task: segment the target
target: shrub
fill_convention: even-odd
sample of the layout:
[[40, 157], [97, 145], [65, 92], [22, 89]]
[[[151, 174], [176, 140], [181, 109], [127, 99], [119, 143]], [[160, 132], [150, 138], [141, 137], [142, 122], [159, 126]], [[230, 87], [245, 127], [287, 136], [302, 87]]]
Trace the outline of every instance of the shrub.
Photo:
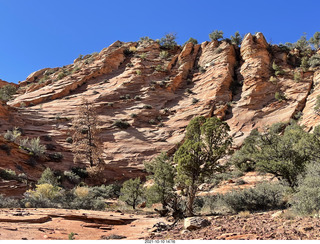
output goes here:
[[86, 169], [84, 168], [76, 167], [74, 167], [70, 170], [81, 178], [84, 179], [88, 177], [88, 173]]
[[269, 79], [269, 80], [272, 84], [276, 84], [277, 82], [277, 78], [273, 76], [272, 75]]
[[16, 208], [20, 207], [19, 201], [11, 198], [5, 197], [1, 194], [0, 195], [0, 208]]
[[209, 34], [209, 37], [211, 41], [218, 40], [223, 38], [223, 31], [215, 30]]
[[195, 98], [192, 99], [192, 104], [195, 104], [199, 102], [199, 99]]
[[72, 144], [73, 142], [73, 141], [72, 137], [67, 137], [66, 140], [67, 143]]
[[301, 81], [301, 76], [300, 72], [295, 72], [294, 75], [294, 81], [297, 82]]
[[228, 209], [232, 212], [249, 211], [267, 210], [278, 209], [284, 208], [286, 204], [284, 200], [285, 193], [287, 188], [279, 183], [260, 183], [253, 188], [249, 188], [242, 190], [234, 190], [223, 195], [218, 195], [212, 202], [212, 198], [210, 207], [212, 211], [222, 206]]
[[0, 146], [0, 150], [2, 150], [6, 152], [8, 156], [9, 155], [11, 154], [11, 147], [9, 145], [5, 144], [1, 144]]
[[186, 45], [188, 43], [193, 43], [194, 45], [198, 44], [198, 41], [195, 39], [194, 38], [190, 37], [188, 41], [183, 44]]
[[276, 77], [277, 76], [285, 74], [285, 73], [280, 66], [279, 66], [274, 62], [273, 61], [272, 67], [275, 72]]
[[286, 99], [286, 98], [284, 94], [280, 92], [276, 92], [275, 95], [275, 99], [281, 102], [281, 101]]
[[304, 56], [306, 57], [302, 57], [301, 61], [301, 65], [300, 66], [305, 73], [308, 69], [309, 67], [308, 57]]
[[242, 38], [238, 31], [236, 31], [234, 36], [231, 36], [231, 43], [237, 46], [239, 46], [241, 44], [242, 40]]
[[318, 49], [320, 45], [320, 32], [317, 32], [313, 35], [314, 36], [309, 39], [309, 43], [310, 43], [315, 47], [313, 48]]
[[97, 198], [102, 197], [100, 198], [106, 199], [115, 198], [120, 196], [120, 193], [121, 185], [116, 183], [114, 184], [97, 186], [93, 186], [95, 187], [90, 188], [90, 190], [94, 195]]
[[140, 178], [135, 178], [137, 179], [131, 179], [127, 181], [125, 181], [120, 191], [120, 197], [119, 199], [123, 201], [128, 205], [133, 207], [134, 210], [135, 208], [139, 202], [141, 202], [144, 190], [143, 191], [143, 186], [140, 180]]
[[140, 101], [142, 99], [140, 95], [137, 95], [133, 98], [137, 101]]
[[115, 126], [121, 129], [126, 129], [130, 127], [130, 124], [126, 121], [124, 121], [120, 119], [121, 120], [116, 120], [113, 124], [113, 126]]
[[314, 109], [317, 113], [320, 109], [320, 96], [319, 94], [316, 98], [316, 101]]
[[320, 174], [320, 162], [314, 162], [307, 165], [306, 172], [305, 174], [300, 176], [298, 183], [297, 191], [291, 200], [291, 204], [293, 208], [293, 210], [302, 215], [307, 215], [316, 213], [320, 211], [320, 180], [319, 182]]
[[162, 59], [166, 59], [168, 57], [169, 53], [166, 51], [161, 51], [159, 55], [160, 58]]
[[138, 75], [142, 75], [142, 71], [140, 70], [136, 70], [136, 74]]
[[63, 72], [60, 72], [57, 77], [58, 80], [60, 80], [67, 76], [67, 74]]
[[78, 175], [71, 171], [64, 171], [63, 175], [67, 178], [66, 179], [72, 183], [76, 184], [80, 183], [81, 179], [79, 175], [78, 177]]
[[319, 66], [320, 66], [320, 53], [319, 55], [318, 53], [314, 55], [309, 59], [308, 64], [309, 65], [313, 68]]
[[1, 170], [0, 171], [0, 178], [4, 179], [5, 180], [13, 180], [17, 179], [17, 177], [15, 171], [14, 171], [10, 169], [3, 169]]
[[143, 53], [139, 55], [139, 58], [143, 60], [145, 60], [147, 55], [146, 53]]
[[63, 158], [63, 157], [62, 153], [58, 152], [54, 152], [56, 153], [52, 153], [48, 154], [49, 159], [52, 161], [57, 162], [61, 162]]
[[38, 184], [49, 184], [53, 186], [57, 186], [59, 184], [58, 181], [59, 180], [58, 177], [55, 176], [53, 171], [49, 168], [46, 168], [43, 172], [39, 180], [38, 179]]
[[29, 139], [27, 138], [23, 140], [20, 141], [20, 146], [24, 149], [26, 150], [31, 154], [36, 157], [40, 157], [43, 156], [46, 150], [46, 148], [45, 146], [40, 144], [40, 138], [38, 137], [36, 138], [32, 138], [29, 142]]
[[160, 45], [164, 48], [169, 49], [173, 49], [177, 44], [175, 40], [176, 38], [176, 34], [174, 33], [170, 33], [168, 34], [167, 34], [163, 37], [160, 39]]
[[152, 105], [149, 105], [147, 104], [142, 107], [145, 109], [152, 109], [153, 108]]
[[15, 142], [18, 137], [20, 137], [21, 133], [17, 128], [15, 128], [11, 131], [8, 130], [4, 135], [4, 138], [9, 141]]
[[0, 100], [6, 101], [10, 100], [15, 93], [16, 93], [17, 89], [15, 86], [9, 84], [7, 85], [6, 85], [0, 88]]

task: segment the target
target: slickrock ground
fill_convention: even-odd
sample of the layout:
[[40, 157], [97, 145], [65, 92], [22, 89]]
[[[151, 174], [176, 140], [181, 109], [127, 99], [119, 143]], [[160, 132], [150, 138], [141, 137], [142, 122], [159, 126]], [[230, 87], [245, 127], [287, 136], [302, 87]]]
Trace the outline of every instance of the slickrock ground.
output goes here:
[[206, 217], [211, 223], [211, 225], [197, 230], [189, 231], [185, 231], [182, 222], [172, 229], [173, 230], [157, 233], [152, 233], [149, 237], [150, 239], [169, 240], [251, 240], [320, 240], [320, 219], [308, 217], [304, 218], [300, 217], [295, 218], [289, 215], [286, 216], [285, 214], [278, 211], [272, 211], [270, 212], [255, 213], [244, 216], [237, 215], [229, 216], [214, 216]]
[[73, 232], [75, 240], [96, 240], [117, 239], [117, 236], [121, 236], [125, 240], [131, 240], [146, 239], [149, 233], [148, 231], [156, 223], [160, 221], [167, 223], [165, 219], [159, 217], [155, 218], [151, 215], [148, 216], [142, 215], [125, 214], [114, 212], [92, 211], [82, 210], [45, 209], [0, 209], [0, 240], [68, 240], [69, 234]]

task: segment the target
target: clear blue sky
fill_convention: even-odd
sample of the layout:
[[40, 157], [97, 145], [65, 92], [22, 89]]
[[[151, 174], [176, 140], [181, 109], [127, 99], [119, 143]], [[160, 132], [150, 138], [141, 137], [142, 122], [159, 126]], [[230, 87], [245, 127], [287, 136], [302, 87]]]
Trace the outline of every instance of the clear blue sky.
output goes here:
[[81, 54], [87, 54], [101, 50], [117, 40], [124, 41], [136, 41], [144, 35], [154, 39], [160, 38], [167, 33], [173, 32], [177, 33], [177, 43], [182, 44], [191, 37], [196, 38], [200, 43], [209, 39], [208, 34], [214, 30], [223, 30], [225, 37], [229, 37], [239, 30], [240, 34], [262, 32], [268, 40], [275, 44], [296, 41], [306, 32], [308, 40], [316, 31], [320, 31], [320, 23], [319, 18], [320, 0], [287, 1], [281, 0], [260, 1], [256, 0], [229, 1], [223, 0], [164, 0], [160, 1], [144, 0], [125, 1], [91, 0], [0, 0], [0, 79], [12, 82], [23, 81], [31, 72], [47, 67], [56, 67], [69, 64]]

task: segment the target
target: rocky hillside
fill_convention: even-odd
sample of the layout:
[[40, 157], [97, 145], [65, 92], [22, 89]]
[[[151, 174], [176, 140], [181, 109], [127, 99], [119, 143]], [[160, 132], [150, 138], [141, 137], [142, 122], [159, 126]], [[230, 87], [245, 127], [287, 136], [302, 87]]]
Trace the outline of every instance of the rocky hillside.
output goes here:
[[[262, 128], [276, 122], [285, 122], [291, 119], [297, 119], [310, 130], [319, 123], [319, 118], [314, 109], [319, 95], [320, 67], [303, 70], [300, 66], [303, 55], [297, 49], [289, 50], [277, 45], [269, 45], [261, 32], [255, 35], [247, 34], [239, 47], [227, 41], [215, 41], [198, 44], [189, 43], [182, 47], [178, 46], [172, 49], [166, 49], [153, 40], [125, 43], [118, 41], [99, 52], [77, 58], [74, 63], [60, 68], [48, 68], [37, 71], [28, 76], [26, 80], [19, 84], [18, 94], [9, 103], [0, 105], [1, 133], [14, 127], [22, 128], [26, 137], [41, 137], [43, 144], [50, 144], [49, 151], [62, 153], [64, 157], [61, 163], [46, 161], [43, 167], [49, 166], [57, 170], [68, 170], [73, 166], [73, 156], [70, 150], [71, 146], [66, 140], [70, 135], [71, 122], [83, 97], [95, 103], [99, 116], [105, 161], [107, 166], [101, 179], [106, 182], [131, 178], [143, 174], [143, 162], [163, 151], [173, 152], [178, 144], [183, 140], [186, 127], [191, 118], [198, 115], [209, 116], [218, 116], [229, 124], [234, 140], [234, 147], [238, 148], [253, 128]], [[120, 129], [113, 124], [118, 120], [129, 122], [130, 128]], [[276, 74], [275, 66], [281, 71]]]

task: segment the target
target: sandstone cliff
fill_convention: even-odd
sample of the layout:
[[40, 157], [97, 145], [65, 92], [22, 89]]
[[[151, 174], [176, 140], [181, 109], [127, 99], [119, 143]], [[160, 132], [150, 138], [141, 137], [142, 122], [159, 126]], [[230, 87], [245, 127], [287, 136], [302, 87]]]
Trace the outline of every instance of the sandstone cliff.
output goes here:
[[[101, 130], [100, 134], [104, 149], [104, 159], [107, 166], [101, 181], [107, 182], [131, 178], [143, 174], [143, 162], [150, 159], [162, 151], [174, 152], [177, 144], [183, 140], [186, 126], [192, 117], [200, 115], [219, 117], [227, 122], [235, 139], [234, 146], [238, 147], [253, 128], [261, 128], [276, 122], [285, 122], [304, 114], [299, 121], [310, 129], [320, 123], [314, 108], [319, 91], [320, 70], [315, 68], [305, 73], [287, 57], [302, 58], [298, 55], [291, 54], [275, 45], [270, 47], [261, 32], [255, 35], [246, 34], [240, 48], [225, 41], [206, 42], [195, 45], [191, 43], [169, 50], [162, 48], [158, 43], [153, 41], [123, 43], [118, 41], [100, 52], [77, 58], [73, 64], [59, 68], [49, 68], [34, 72], [24, 81], [19, 84], [19, 94], [7, 104], [12, 107], [10, 123], [4, 123], [0, 129], [2, 133], [15, 126], [22, 128], [28, 137], [51, 136], [52, 152], [62, 152], [64, 157], [63, 162], [59, 163], [47, 161], [44, 165], [61, 171], [70, 169], [73, 165], [73, 156], [66, 138], [70, 136], [71, 121], [77, 112], [77, 108], [81, 103], [81, 97], [93, 102], [98, 110]], [[113, 125], [114, 121], [122, 119], [132, 125], [126, 129], [119, 129]], [[284, 70], [283, 74], [275, 76], [272, 66], [274, 62]], [[301, 75], [298, 81], [294, 77], [297, 72]]]

